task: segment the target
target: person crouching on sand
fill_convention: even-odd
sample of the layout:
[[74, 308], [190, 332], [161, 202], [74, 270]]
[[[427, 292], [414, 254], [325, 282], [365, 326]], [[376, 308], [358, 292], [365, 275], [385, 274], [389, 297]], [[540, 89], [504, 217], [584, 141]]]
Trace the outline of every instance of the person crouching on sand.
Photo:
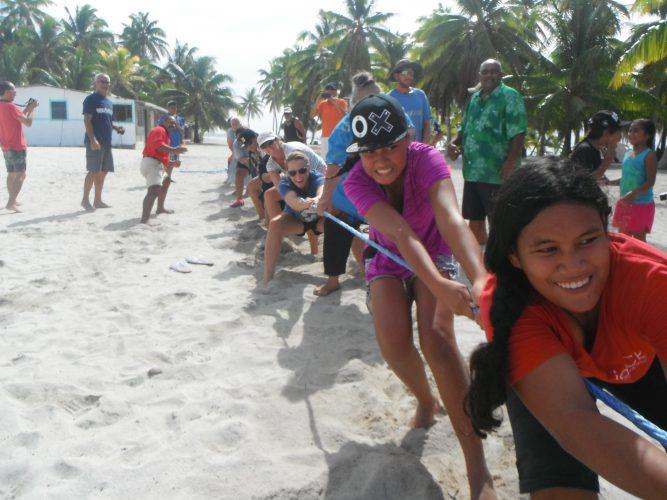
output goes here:
[[146, 178], [147, 193], [143, 201], [143, 208], [141, 222], [147, 224], [156, 198], [161, 212], [168, 213], [164, 207], [168, 185], [168, 179], [163, 179], [166, 167], [176, 168], [180, 166], [180, 160], [170, 161], [170, 153], [177, 155], [187, 152], [187, 148], [182, 146], [174, 147], [169, 146], [169, 131], [177, 125], [173, 116], [168, 115], [162, 120], [161, 124], [153, 128], [149, 133], [147, 137], [140, 169], [141, 173]]
[[471, 355], [471, 385], [466, 405], [476, 431], [481, 437], [501, 424], [495, 410], [506, 402], [514, 439], [520, 491], [542, 499], [595, 499], [599, 490], [597, 473], [638, 498], [667, 499], [667, 455], [640, 435], [609, 418], [600, 414], [583, 381], [586, 377], [615, 395], [662, 429], [667, 429], [667, 329], [665, 321], [667, 288], [667, 254], [643, 242], [606, 230], [610, 208], [607, 198], [588, 169], [575, 169], [572, 161], [545, 158], [517, 170], [500, 189], [492, 217], [484, 261], [491, 274], [479, 301], [488, 341]]
[[[370, 238], [407, 261], [412, 270], [406, 269], [379, 252], [374, 254], [366, 249], [366, 275], [376, 335], [382, 355], [390, 367], [417, 399], [418, 405], [411, 426], [425, 428], [433, 425], [439, 406], [438, 398], [432, 393], [421, 356], [413, 344], [411, 302], [416, 301], [420, 346], [432, 373], [464, 454], [472, 499], [495, 498], [491, 476], [486, 465], [481, 441], [475, 434], [463, 408], [464, 396], [468, 388], [468, 373], [454, 334], [453, 314], [470, 317], [486, 278], [478, 244], [459, 211], [449, 169], [439, 151], [428, 145], [410, 141], [405, 114], [399, 102], [387, 95], [370, 95], [360, 100], [349, 114], [354, 141], [346, 151], [360, 154], [361, 160], [355, 164], [345, 181], [345, 192], [360, 214], [365, 217], [371, 227]], [[455, 280], [458, 268], [455, 258], [461, 263], [472, 284], [472, 292]]]
[[279, 191], [282, 198], [285, 202], [285, 207], [282, 213], [274, 217], [269, 223], [265, 246], [264, 279], [263, 285], [266, 286], [273, 277], [276, 263], [282, 241], [285, 236], [294, 234], [302, 236], [311, 229], [316, 236], [323, 233], [323, 219], [316, 214], [315, 209], [323, 190], [324, 176], [319, 172], [311, 169], [310, 160], [305, 153], [296, 151], [289, 154], [285, 161], [286, 167], [285, 171], [287, 175], [282, 178], [279, 184]]

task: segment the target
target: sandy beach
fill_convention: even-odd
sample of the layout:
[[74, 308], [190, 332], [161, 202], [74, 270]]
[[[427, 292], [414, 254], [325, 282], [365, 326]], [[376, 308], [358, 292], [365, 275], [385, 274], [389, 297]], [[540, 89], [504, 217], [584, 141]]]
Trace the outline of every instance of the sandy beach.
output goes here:
[[[249, 201], [242, 210], [229, 208], [232, 188], [223, 185], [227, 148], [221, 145], [193, 145], [175, 177], [166, 204], [177, 213], [152, 219], [149, 226], [138, 224], [145, 185], [139, 172], [140, 150], [114, 150], [116, 172], [107, 177], [104, 200], [113, 207], [88, 213], [79, 208], [86, 159], [82, 148], [29, 148], [28, 174], [21, 197], [23, 213], [0, 212], [0, 381], [0, 498], [14, 498], [341, 499], [466, 499], [468, 491], [462, 455], [448, 419], [443, 414], [429, 431], [408, 428], [415, 402], [380, 357], [356, 264], [351, 261], [340, 292], [318, 299], [312, 288], [323, 282], [322, 258], [308, 255], [306, 239], [285, 240], [274, 283], [266, 290], [260, 290], [265, 229], [259, 225]], [[500, 499], [519, 497], [510, 427], [506, 420], [499, 433], [486, 440], [485, 447]], [[472, 320], [456, 318], [456, 333], [465, 356], [484, 338]], [[667, 250], [667, 202], [657, 202], [654, 229], [649, 241]], [[215, 266], [193, 266], [190, 275], [170, 271], [169, 265], [185, 257], [198, 255], [211, 259]], [[603, 481], [603, 498], [615, 499], [630, 497]], [[667, 172], [660, 172], [654, 192], [667, 192]], [[453, 173], [460, 200], [462, 181], [459, 167]], [[1, 203], [6, 203], [3, 170]]]

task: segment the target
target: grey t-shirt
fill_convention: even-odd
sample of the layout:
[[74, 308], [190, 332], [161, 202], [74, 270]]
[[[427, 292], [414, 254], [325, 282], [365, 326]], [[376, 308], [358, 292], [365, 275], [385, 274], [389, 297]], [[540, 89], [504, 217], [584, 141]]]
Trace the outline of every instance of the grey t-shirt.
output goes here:
[[[284, 152], [286, 157], [291, 153], [297, 151], [304, 153], [309, 159], [312, 170], [317, 171], [324, 175], [326, 171], [326, 162], [308, 146], [300, 142], [293, 141], [291, 142], [282, 142], [281, 147]], [[278, 172], [282, 172], [283, 170], [277, 162], [271, 158], [267, 164], [267, 172], [277, 171]]]

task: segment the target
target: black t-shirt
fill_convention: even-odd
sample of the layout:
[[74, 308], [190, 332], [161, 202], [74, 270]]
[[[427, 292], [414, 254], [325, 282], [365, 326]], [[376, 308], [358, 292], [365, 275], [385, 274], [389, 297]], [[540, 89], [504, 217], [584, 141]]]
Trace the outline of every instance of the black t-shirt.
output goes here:
[[594, 147], [587, 139], [585, 139], [576, 145], [570, 157], [573, 161], [578, 163], [581, 166], [592, 172], [598, 169], [603, 161], [599, 150]]
[[262, 157], [259, 162], [258, 167], [258, 174], [262, 183], [262, 193], [274, 186], [272, 182], [266, 182], [262, 179], [262, 175], [267, 173], [267, 164], [270, 158], [268, 154]]

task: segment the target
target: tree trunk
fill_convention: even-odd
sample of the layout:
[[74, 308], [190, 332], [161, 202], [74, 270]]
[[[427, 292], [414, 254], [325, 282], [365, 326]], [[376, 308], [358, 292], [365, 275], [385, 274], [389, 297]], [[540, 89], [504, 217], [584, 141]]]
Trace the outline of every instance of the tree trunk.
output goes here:
[[201, 140], [199, 126], [199, 122], [197, 117], [195, 114], [194, 126], [193, 124], [194, 134], [194, 142], [198, 144], [202, 142]]
[[545, 128], [544, 128], [540, 131], [539, 146], [539, 150], [538, 154], [539, 156], [543, 156], [545, 155], [546, 147], [546, 137], [547, 133]]
[[571, 128], [568, 126], [564, 129], [562, 140], [563, 138], [563, 149], [561, 153], [561, 156], [569, 156], [571, 152], [571, 138], [572, 132]]

